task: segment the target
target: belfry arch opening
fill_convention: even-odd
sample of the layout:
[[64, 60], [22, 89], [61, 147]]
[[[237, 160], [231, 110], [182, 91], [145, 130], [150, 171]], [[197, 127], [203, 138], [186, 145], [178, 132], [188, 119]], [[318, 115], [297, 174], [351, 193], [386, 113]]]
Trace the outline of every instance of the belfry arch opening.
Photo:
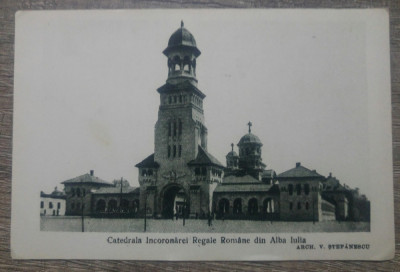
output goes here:
[[176, 217], [182, 218], [183, 216], [188, 217], [190, 209], [189, 204], [189, 200], [185, 191], [182, 186], [175, 184], [172, 185], [168, 185], [163, 191], [162, 198], [163, 196], [162, 205], [162, 217], [170, 219]]

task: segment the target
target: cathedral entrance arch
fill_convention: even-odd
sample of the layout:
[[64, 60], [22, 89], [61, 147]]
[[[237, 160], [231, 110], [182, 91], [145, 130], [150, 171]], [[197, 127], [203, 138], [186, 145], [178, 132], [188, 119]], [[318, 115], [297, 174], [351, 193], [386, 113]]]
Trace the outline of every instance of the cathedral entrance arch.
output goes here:
[[177, 184], [169, 184], [163, 188], [161, 193], [162, 201], [162, 217], [171, 219], [175, 216], [181, 218], [188, 215], [190, 210], [189, 204], [189, 200], [185, 191], [181, 185]]

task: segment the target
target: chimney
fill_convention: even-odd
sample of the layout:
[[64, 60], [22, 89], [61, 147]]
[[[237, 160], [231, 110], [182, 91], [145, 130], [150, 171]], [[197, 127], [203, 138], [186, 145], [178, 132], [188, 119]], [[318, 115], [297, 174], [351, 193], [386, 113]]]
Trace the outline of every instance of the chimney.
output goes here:
[[296, 168], [302, 165], [301, 164], [300, 162], [299, 162], [296, 163]]
[[94, 170], [90, 170], [90, 176], [93, 176], [94, 174]]

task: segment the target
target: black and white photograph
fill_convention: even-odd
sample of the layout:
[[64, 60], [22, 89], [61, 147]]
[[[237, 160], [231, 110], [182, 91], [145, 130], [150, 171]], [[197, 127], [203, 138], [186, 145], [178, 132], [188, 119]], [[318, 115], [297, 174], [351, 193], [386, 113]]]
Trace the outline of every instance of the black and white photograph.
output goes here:
[[[189, 260], [389, 259], [394, 254], [393, 199], [390, 74], [388, 13], [382, 10], [188, 10], [47, 11], [17, 12], [16, 23], [12, 211], [11, 241], [15, 258], [53, 258]], [[32, 240], [29, 246], [23, 242], [28, 236]]]

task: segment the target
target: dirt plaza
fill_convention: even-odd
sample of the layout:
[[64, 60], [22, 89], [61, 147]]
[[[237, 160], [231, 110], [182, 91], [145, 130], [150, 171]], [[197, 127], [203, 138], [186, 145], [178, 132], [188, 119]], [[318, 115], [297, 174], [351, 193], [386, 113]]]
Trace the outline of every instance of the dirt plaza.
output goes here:
[[[272, 221], [227, 220], [213, 220], [210, 227], [207, 220], [186, 219], [183, 223], [183, 219], [173, 220], [146, 219], [146, 232], [159, 233], [269, 233], [312, 232], [370, 232], [370, 223], [366, 222], [344, 222], [336, 221], [312, 222], [294, 222]], [[83, 217], [83, 232], [144, 232], [144, 219], [135, 219], [97, 218]], [[70, 216], [46, 217], [42, 216], [40, 220], [40, 227], [41, 231], [82, 232], [82, 217], [76, 216]]]

